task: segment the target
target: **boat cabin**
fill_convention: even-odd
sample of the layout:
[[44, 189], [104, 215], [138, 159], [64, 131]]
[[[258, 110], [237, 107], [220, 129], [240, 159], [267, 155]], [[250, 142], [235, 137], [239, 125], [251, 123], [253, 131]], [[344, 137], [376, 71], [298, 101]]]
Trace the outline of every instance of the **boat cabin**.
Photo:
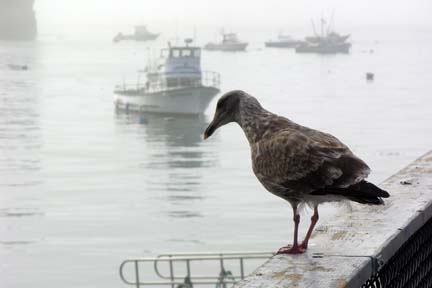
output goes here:
[[143, 25], [139, 25], [141, 26], [137, 26], [133, 27], [135, 28], [135, 34], [147, 34], [150, 32], [147, 29], [147, 27]]
[[191, 40], [187, 38], [185, 46], [171, 46], [169, 43], [168, 48], [161, 50], [161, 65], [159, 65], [159, 73], [162, 73], [166, 79], [168, 87], [181, 86], [195, 86], [201, 83], [201, 47], [189, 46]]
[[166, 49], [162, 49], [161, 53], [161, 57], [164, 58], [200, 58], [201, 50], [201, 48], [197, 47], [171, 47]]
[[238, 43], [239, 41], [237, 35], [234, 33], [229, 33], [227, 34], [223, 34], [223, 41], [221, 42], [226, 43]]

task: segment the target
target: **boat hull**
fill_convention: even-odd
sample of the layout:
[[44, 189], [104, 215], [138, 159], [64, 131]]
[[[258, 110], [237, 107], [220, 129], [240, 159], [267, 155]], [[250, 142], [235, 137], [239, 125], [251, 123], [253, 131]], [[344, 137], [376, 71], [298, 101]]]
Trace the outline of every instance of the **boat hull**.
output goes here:
[[225, 51], [229, 52], [240, 51], [245, 51], [247, 46], [248, 46], [248, 43], [240, 42], [242, 43], [226, 43], [228, 44], [223, 43], [219, 44], [215, 43], [208, 43], [204, 48], [205, 50], [214, 51]]
[[113, 38], [113, 42], [118, 42], [127, 40], [142, 41], [140, 42], [147, 41], [151, 41], [157, 39], [159, 36], [159, 34], [138, 35], [128, 35], [118, 34]]
[[157, 39], [159, 36], [159, 34], [150, 34], [146, 35], [135, 35], [134, 40], [139, 41], [149, 41]]
[[278, 48], [294, 48], [301, 44], [301, 42], [299, 41], [267, 41], [269, 42], [265, 42], [265, 47]]
[[296, 53], [309, 53], [328, 54], [336, 54], [338, 53], [345, 54], [349, 53], [351, 47], [351, 43], [342, 43], [344, 44], [334, 45], [301, 45], [295, 48]]
[[199, 87], [182, 88], [164, 91], [152, 92], [145, 92], [140, 90], [136, 91], [114, 91], [114, 104], [116, 109], [136, 112], [159, 113], [182, 114], [198, 115], [203, 114], [211, 101], [219, 92], [220, 90], [214, 87], [207, 87], [203, 86]]

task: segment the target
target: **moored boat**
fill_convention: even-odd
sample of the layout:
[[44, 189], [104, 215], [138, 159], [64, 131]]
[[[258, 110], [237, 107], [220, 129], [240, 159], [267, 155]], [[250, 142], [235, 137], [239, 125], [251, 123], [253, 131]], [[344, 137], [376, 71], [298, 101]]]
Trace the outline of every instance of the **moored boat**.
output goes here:
[[240, 41], [235, 33], [226, 33], [228, 34], [223, 33], [222, 35], [223, 37], [222, 42], [216, 43], [211, 42], [206, 44], [203, 49], [214, 51], [245, 51], [248, 44], [247, 42]]
[[138, 26], [135, 26], [135, 29], [134, 34], [130, 35], [125, 35], [121, 33], [119, 33], [113, 38], [113, 42], [117, 42], [125, 40], [146, 41], [154, 40], [158, 38], [160, 34], [156, 33], [152, 33], [148, 31], [146, 26], [142, 25]]
[[168, 48], [161, 50], [161, 58], [153, 65], [147, 65], [144, 83], [130, 84], [124, 84], [116, 86], [114, 93], [114, 103], [116, 108], [128, 111], [164, 113], [191, 114], [202, 114], [205, 110], [215, 95], [219, 93], [220, 79], [219, 73], [201, 70], [201, 48], [197, 46], [190, 46], [192, 40], [187, 39], [185, 45], [177, 46], [168, 45]]
[[345, 35], [339, 34], [332, 30], [330, 23], [326, 28], [326, 21], [323, 19], [321, 19], [321, 33], [319, 34], [315, 31], [315, 27], [312, 21], [312, 27], [314, 32], [314, 36], [305, 37], [305, 41], [296, 47], [296, 53], [307, 53], [330, 54], [334, 54], [341, 53], [345, 54], [349, 53], [352, 44], [347, 41], [350, 36], [349, 34]]
[[303, 41], [296, 40], [291, 37], [292, 36], [281, 34], [279, 34], [277, 40], [270, 40], [264, 43], [266, 47], [283, 48], [294, 48], [301, 44], [302, 42]]

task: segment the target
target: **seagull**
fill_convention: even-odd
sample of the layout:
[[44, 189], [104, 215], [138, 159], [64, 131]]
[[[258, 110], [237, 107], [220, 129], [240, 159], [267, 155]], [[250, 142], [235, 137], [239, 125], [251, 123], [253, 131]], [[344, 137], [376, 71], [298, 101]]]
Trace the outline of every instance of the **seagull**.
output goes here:
[[[293, 208], [294, 236], [293, 244], [285, 246], [279, 249], [277, 254], [300, 254], [305, 252], [308, 247], [308, 242], [319, 218], [318, 205], [325, 202], [334, 202], [348, 200], [363, 204], [378, 205], [384, 205], [383, 199], [390, 196], [387, 192], [364, 180], [370, 172], [368, 165], [354, 154], [348, 147], [335, 137], [329, 134], [300, 125], [284, 117], [279, 116], [264, 109], [256, 98], [240, 90], [236, 90], [224, 94], [218, 101], [214, 117], [204, 133], [204, 139], [208, 138], [220, 127], [231, 122], [237, 123], [243, 130], [250, 146], [253, 172], [262, 185], [270, 192], [289, 202]], [[299, 207], [305, 204], [314, 208], [309, 228], [303, 241], [298, 243], [298, 228], [300, 220]]]

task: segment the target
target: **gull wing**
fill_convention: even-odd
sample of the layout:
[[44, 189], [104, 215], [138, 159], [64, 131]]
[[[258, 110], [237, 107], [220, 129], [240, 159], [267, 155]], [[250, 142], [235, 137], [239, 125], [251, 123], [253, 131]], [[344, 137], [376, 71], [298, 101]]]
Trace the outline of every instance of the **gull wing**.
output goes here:
[[367, 177], [369, 172], [369, 168], [363, 161], [358, 158], [342, 143], [338, 139], [331, 135], [310, 129], [303, 131], [291, 129], [285, 129], [276, 133], [271, 137], [265, 140], [260, 141], [253, 145], [252, 150], [253, 164], [254, 172], [262, 182], [267, 182], [285, 189], [304, 193], [308, 193], [314, 190], [337, 184], [337, 187], [345, 187], [356, 183]]

